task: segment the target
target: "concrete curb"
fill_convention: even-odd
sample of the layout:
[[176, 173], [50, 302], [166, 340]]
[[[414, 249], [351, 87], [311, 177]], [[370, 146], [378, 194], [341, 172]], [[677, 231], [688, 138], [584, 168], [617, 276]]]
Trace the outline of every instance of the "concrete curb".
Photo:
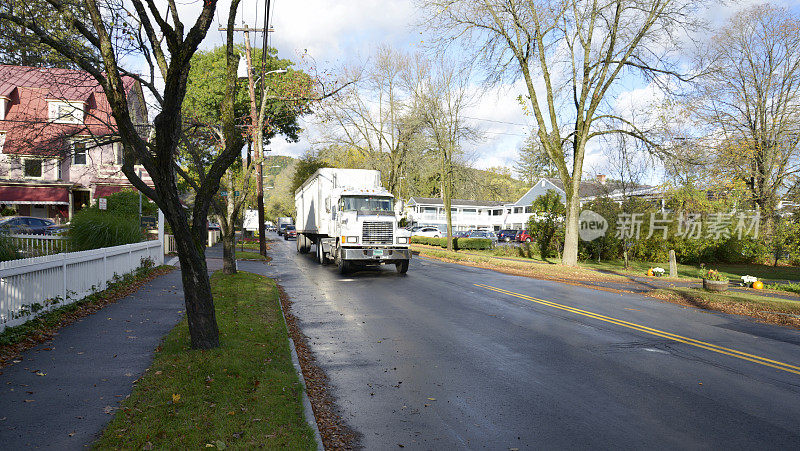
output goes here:
[[301, 395], [301, 401], [303, 405], [303, 411], [306, 421], [313, 430], [317, 444], [317, 451], [324, 451], [324, 448], [320, 432], [318, 428], [317, 421], [313, 411], [313, 408], [307, 395], [307, 390], [295, 345], [289, 331], [282, 305], [279, 300], [279, 304], [286, 329], [291, 353], [292, 362], [303, 389]]

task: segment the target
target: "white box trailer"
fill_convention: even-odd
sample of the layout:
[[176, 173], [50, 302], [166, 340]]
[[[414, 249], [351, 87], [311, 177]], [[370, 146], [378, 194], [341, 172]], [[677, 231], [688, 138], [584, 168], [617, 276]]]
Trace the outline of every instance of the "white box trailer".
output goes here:
[[316, 246], [316, 255], [319, 262], [325, 264], [329, 259], [335, 261], [341, 272], [347, 272], [353, 267], [383, 264], [395, 264], [399, 272], [403, 273], [407, 271], [411, 254], [409, 247], [410, 232], [399, 228], [394, 209], [394, 197], [382, 187], [379, 170], [353, 169], [320, 168], [295, 191], [297, 243], [298, 252], [308, 253], [312, 245]]

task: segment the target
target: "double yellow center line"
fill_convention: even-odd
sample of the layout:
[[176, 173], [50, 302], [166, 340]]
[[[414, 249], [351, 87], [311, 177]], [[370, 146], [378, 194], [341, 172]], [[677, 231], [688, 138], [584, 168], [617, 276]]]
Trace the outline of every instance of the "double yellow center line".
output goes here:
[[584, 316], [638, 331], [657, 336], [740, 359], [763, 365], [796, 374], [800, 374], [800, 367], [793, 365], [720, 346], [638, 324], [553, 302], [483, 284], [473, 284], [478, 287], [526, 300], [539, 304]]

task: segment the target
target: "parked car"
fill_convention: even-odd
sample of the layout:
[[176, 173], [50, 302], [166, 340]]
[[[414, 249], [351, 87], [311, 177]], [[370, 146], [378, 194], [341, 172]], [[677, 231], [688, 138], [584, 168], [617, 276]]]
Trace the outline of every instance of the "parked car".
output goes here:
[[512, 229], [506, 229], [500, 230], [497, 234], [498, 240], [508, 242], [516, 240], [516, 237], [520, 230]]
[[521, 242], [530, 242], [532, 241], [532, 237], [530, 236], [526, 230], [520, 230], [516, 236], [516, 241]]
[[297, 237], [296, 230], [294, 225], [287, 225], [283, 228], [283, 232], [284, 240], [288, 240], [291, 238], [295, 238]]
[[0, 220], [0, 232], [11, 234], [45, 234], [48, 227], [54, 226], [55, 222], [49, 219], [23, 216], [19, 216], [17, 217], [11, 217]]
[[60, 225], [53, 225], [46, 228], [44, 232], [45, 235], [64, 236], [68, 233], [69, 229], [69, 224], [62, 224]]
[[209, 222], [208, 225], [208, 230], [220, 230], [220, 225], [217, 223], [213, 222]]
[[493, 231], [474, 230], [469, 232], [468, 238], [474, 238], [489, 239], [492, 241], [493, 245], [497, 243], [498, 239], [497, 235]]
[[453, 237], [456, 238], [464, 238], [468, 237], [469, 233], [469, 231], [455, 231], [457, 232], [453, 232]]
[[442, 232], [438, 228], [434, 227], [422, 227], [412, 232], [412, 236], [419, 236], [439, 238], [439, 237], [443, 236]]

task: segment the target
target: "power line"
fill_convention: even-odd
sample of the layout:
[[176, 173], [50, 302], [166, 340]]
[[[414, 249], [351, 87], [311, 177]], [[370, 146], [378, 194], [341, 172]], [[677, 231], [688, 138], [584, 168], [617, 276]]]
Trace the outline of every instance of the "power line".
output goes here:
[[480, 118], [467, 116], [463, 116], [464, 118], [469, 119], [482, 121], [498, 123], [505, 124], [523, 126], [527, 127], [531, 126], [529, 124], [525, 124], [512, 122], [489, 119]]

